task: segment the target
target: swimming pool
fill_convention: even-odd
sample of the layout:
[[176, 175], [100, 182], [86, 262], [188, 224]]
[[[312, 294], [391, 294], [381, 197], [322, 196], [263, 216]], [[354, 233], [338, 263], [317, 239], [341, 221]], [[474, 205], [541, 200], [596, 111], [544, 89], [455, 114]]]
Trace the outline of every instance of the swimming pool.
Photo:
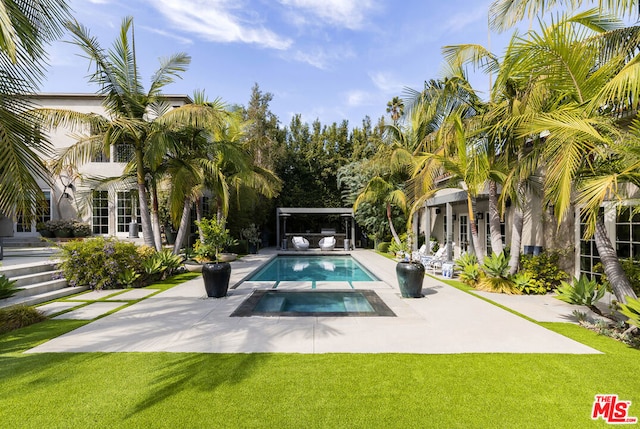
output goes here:
[[376, 277], [362, 266], [354, 258], [348, 256], [278, 256], [252, 276], [249, 281], [311, 281], [315, 285], [315, 281], [379, 281]]
[[307, 291], [255, 290], [250, 297], [241, 304], [230, 316], [235, 317], [266, 316], [327, 316], [334, 317], [373, 316], [396, 317], [393, 312], [378, 296], [375, 292], [370, 290]]

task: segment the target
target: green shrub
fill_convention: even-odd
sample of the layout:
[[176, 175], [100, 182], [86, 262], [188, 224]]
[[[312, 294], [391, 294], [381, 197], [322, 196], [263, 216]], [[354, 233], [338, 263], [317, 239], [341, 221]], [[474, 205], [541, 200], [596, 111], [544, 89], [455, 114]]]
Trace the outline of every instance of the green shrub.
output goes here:
[[22, 305], [7, 307], [9, 308], [0, 309], [0, 334], [24, 327], [41, 321], [46, 319], [46, 316], [40, 311], [33, 307]]
[[395, 240], [392, 240], [389, 246], [388, 251], [390, 253], [395, 255], [399, 253], [403, 253], [409, 252], [409, 248], [408, 244], [406, 240], [406, 234], [404, 234], [398, 238], [401, 240], [399, 245]]
[[4, 275], [0, 275], [0, 299], [8, 298], [16, 294], [21, 289], [16, 287], [15, 286], [16, 280], [10, 280]]
[[390, 244], [392, 243], [386, 242], [382, 242], [378, 244], [378, 248], [377, 250], [382, 253], [387, 253], [389, 252]]
[[541, 287], [537, 281], [533, 277], [529, 271], [523, 271], [518, 273], [512, 277], [516, 289], [517, 289], [524, 294], [544, 294], [548, 291], [545, 287]]
[[87, 237], [91, 235], [92, 235], [92, 229], [90, 224], [89, 223], [79, 222], [75, 222], [72, 224], [72, 228], [74, 237]]
[[466, 266], [471, 265], [478, 264], [478, 260], [476, 256], [476, 255], [468, 253], [463, 253], [455, 262], [456, 268], [460, 270], [464, 270]]
[[95, 290], [117, 288], [119, 284], [118, 280], [119, 274], [128, 269], [141, 273], [143, 259], [139, 255], [134, 243], [121, 242], [113, 238], [96, 237], [81, 241], [70, 242], [62, 246], [62, 259], [61, 268], [65, 277], [71, 286], [83, 285]]
[[482, 278], [482, 272], [478, 263], [473, 264], [468, 264], [461, 268], [458, 275], [458, 279], [469, 286], [475, 287]]
[[529, 292], [524, 293], [537, 294], [545, 294], [555, 289], [564, 281], [569, 279], [569, 275], [559, 268], [559, 264], [560, 255], [556, 252], [544, 252], [538, 255], [521, 255], [520, 260], [520, 273], [526, 273], [530, 277]]
[[557, 289], [557, 294], [556, 298], [565, 302], [576, 305], [584, 305], [590, 307], [594, 306], [596, 302], [600, 300], [604, 295], [606, 288], [596, 282], [583, 275], [578, 279], [574, 278], [572, 284], [562, 281], [560, 286]]
[[[620, 263], [636, 295], [640, 296], [640, 260], [631, 258], [620, 259]], [[602, 273], [600, 280], [603, 285], [607, 287], [608, 290], [612, 290], [609, 282], [604, 270], [601, 262], [600, 262], [594, 266], [594, 272]]]

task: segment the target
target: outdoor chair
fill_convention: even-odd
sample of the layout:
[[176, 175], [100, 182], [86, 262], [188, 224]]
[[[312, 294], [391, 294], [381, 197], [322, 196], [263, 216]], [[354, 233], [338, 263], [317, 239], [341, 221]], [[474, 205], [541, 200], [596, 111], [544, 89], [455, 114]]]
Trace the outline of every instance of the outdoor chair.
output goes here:
[[415, 260], [419, 260], [421, 261], [423, 257], [428, 257], [427, 252], [427, 245], [423, 244], [420, 248], [419, 250], [413, 252], [412, 255], [412, 259]]
[[301, 236], [294, 236], [292, 239], [292, 243], [295, 249], [298, 250], [308, 250], [309, 248], [309, 241], [303, 237]]
[[324, 251], [333, 250], [335, 246], [336, 242], [335, 237], [331, 236], [332, 237], [324, 237], [319, 241], [319, 245], [320, 249]]
[[426, 270], [431, 269], [435, 275], [435, 270], [442, 267], [442, 263], [446, 261], [446, 246], [442, 246], [433, 256], [428, 256], [421, 258], [421, 261], [424, 266]]

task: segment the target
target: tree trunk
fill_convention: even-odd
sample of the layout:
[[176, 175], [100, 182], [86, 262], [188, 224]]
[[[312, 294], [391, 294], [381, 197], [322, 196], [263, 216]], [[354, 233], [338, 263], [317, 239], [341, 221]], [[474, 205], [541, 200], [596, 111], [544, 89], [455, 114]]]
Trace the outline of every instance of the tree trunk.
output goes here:
[[141, 216], [142, 228], [144, 243], [149, 246], [154, 248], [156, 247], [152, 229], [149, 206], [146, 191], [145, 173], [144, 169], [142, 148], [138, 144], [135, 150], [137, 179], [139, 207]]
[[484, 246], [480, 243], [478, 235], [478, 231], [476, 222], [475, 218], [476, 202], [476, 198], [469, 195], [467, 191], [468, 208], [472, 241], [473, 248], [479, 264], [482, 265], [484, 261], [485, 252], [484, 251]]
[[192, 203], [190, 198], [186, 198], [184, 203], [182, 216], [180, 222], [179, 228], [176, 235], [176, 239], [173, 250], [173, 254], [178, 255], [182, 246], [185, 238], [189, 229], [189, 214], [191, 209]]
[[606, 275], [611, 285], [613, 291], [618, 301], [622, 303], [626, 303], [628, 297], [638, 299], [620, 263], [615, 250], [607, 234], [604, 222], [604, 215], [599, 215], [596, 222], [596, 227], [594, 235], [594, 240]]
[[500, 216], [498, 208], [498, 200], [497, 183], [494, 181], [489, 181], [489, 219], [488, 219], [490, 230], [491, 248], [493, 253], [499, 254], [503, 252], [504, 248], [502, 240]]
[[162, 246], [161, 231], [158, 212], [158, 198], [156, 182], [154, 180], [152, 183], [152, 203], [151, 218], [153, 233], [157, 251], [162, 251]]
[[394, 227], [392, 220], [391, 211], [391, 207], [389, 203], [388, 202], [386, 207], [387, 211], [387, 216], [391, 232], [394, 239], [397, 245], [401, 245], [401, 241]]
[[522, 232], [524, 220], [522, 209], [515, 204], [514, 209], [513, 220], [510, 251], [509, 270], [510, 275], [514, 275], [518, 271], [522, 236]]
[[[202, 207], [201, 200], [200, 198], [196, 198], [196, 219], [199, 223], [202, 219]], [[204, 241], [204, 236], [202, 232], [202, 230], [198, 225], [198, 231], [199, 237], [201, 241]]]

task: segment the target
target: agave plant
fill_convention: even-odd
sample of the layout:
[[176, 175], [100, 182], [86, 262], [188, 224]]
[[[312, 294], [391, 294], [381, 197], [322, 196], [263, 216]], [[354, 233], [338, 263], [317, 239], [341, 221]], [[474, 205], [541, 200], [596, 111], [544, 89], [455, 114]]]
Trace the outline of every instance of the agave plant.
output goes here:
[[602, 316], [611, 317], [602, 313], [600, 309], [595, 305], [605, 294], [605, 288], [594, 280], [583, 275], [578, 279], [574, 277], [573, 282], [570, 284], [564, 281], [561, 282], [561, 284], [557, 289], [557, 294], [556, 298], [567, 303], [575, 305], [585, 305], [595, 313]]
[[15, 287], [16, 280], [10, 280], [4, 275], [0, 275], [0, 299], [9, 298], [17, 293], [17, 292], [22, 289]]
[[509, 274], [509, 261], [503, 252], [498, 254], [494, 253], [492, 255], [485, 258], [482, 268], [486, 276], [479, 281], [476, 287], [479, 290], [483, 290], [491, 292], [510, 294], [522, 294], [521, 289], [516, 288], [514, 283]]
[[627, 323], [636, 327], [640, 329], [640, 299], [627, 298], [627, 304], [620, 304], [620, 312], [624, 315], [628, 317]]

